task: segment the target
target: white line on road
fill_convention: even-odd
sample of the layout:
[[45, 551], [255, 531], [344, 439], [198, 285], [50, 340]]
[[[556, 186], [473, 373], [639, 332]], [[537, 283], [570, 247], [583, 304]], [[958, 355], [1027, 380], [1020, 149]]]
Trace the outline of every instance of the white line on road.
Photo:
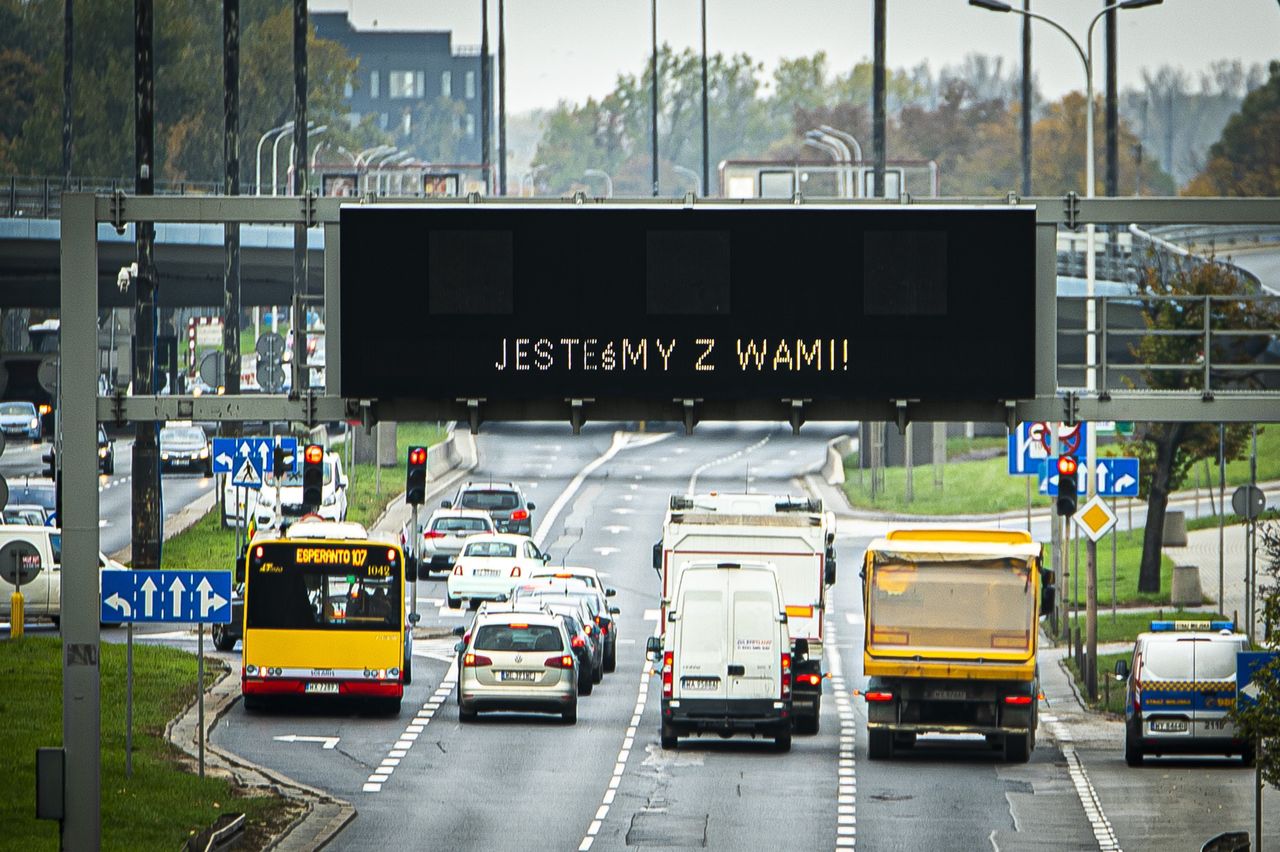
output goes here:
[[691, 475], [686, 493], [690, 495], [695, 493], [699, 475], [709, 468], [732, 461], [746, 454], [753, 452], [768, 443], [772, 436], [771, 432], [759, 441], [720, 458], [709, 461], [696, 468]]
[[610, 810], [630, 756], [636, 733], [636, 729], [646, 704], [650, 678], [652, 673], [652, 663], [646, 659], [640, 675], [638, 694], [630, 727], [626, 731], [609, 783], [602, 797], [601, 804], [595, 814], [578, 848], [580, 852], [589, 850], [599, 833]]
[[840, 725], [838, 756], [837, 822], [835, 844], [836, 849], [843, 850], [854, 848], [856, 844], [856, 792], [855, 721], [842, 671], [841, 658], [837, 641], [837, 632], [833, 621], [828, 624], [829, 643], [825, 647], [830, 665], [831, 684], [836, 701]]
[[457, 682], [458, 674], [456, 658], [452, 658], [450, 666], [445, 675], [432, 696], [409, 722], [406, 728], [377, 769], [369, 775], [362, 788], [363, 792], [379, 793], [401, 761], [414, 745], [442, 702], [449, 696]]
[[1121, 852], [1121, 847], [1110, 822], [1104, 812], [1095, 789], [1089, 779], [1086, 771], [1075, 750], [1071, 732], [1056, 716], [1042, 713], [1041, 718], [1046, 724], [1051, 734], [1056, 741], [1067, 763], [1068, 770], [1074, 786], [1090, 824], [1099, 848], [1108, 852]]

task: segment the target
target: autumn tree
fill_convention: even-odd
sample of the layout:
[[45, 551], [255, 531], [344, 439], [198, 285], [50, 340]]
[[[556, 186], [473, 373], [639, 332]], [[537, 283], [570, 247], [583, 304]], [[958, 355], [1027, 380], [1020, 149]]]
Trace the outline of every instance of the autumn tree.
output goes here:
[[1275, 196], [1280, 194], [1280, 126], [1280, 62], [1272, 61], [1267, 82], [1246, 96], [1240, 110], [1228, 120], [1220, 139], [1210, 148], [1208, 164], [1186, 189], [1188, 195], [1229, 196]]

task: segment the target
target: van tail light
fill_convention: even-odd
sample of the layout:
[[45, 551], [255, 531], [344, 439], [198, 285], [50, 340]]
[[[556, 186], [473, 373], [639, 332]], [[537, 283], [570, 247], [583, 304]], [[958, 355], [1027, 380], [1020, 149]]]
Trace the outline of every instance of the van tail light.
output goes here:
[[455, 567], [452, 573], [455, 576], [463, 576], [462, 563], [458, 562], [459, 563], [455, 563]]
[[865, 700], [869, 702], [888, 702], [893, 700], [893, 693], [889, 691], [868, 691], [863, 693]]
[[585, 639], [581, 636], [574, 636], [571, 640], [571, 646], [575, 648], [584, 648], [586, 644]]
[[783, 653], [780, 655], [781, 673], [781, 697], [785, 699], [791, 697], [792, 687], [791, 653]]
[[468, 653], [464, 656], [463, 663], [464, 667], [469, 667], [474, 668], [492, 666], [492, 659], [483, 655], [479, 655], [472, 653]]
[[529, 519], [529, 514], [527, 510], [521, 509], [517, 509], [512, 512], [510, 516], [510, 520], [515, 521], [523, 521]]
[[673, 694], [673, 652], [665, 651], [663, 657], [662, 682], [663, 698], [671, 698]]
[[566, 654], [547, 658], [544, 662], [544, 666], [552, 668], [566, 669], [572, 669], [574, 664], [574, 659], [572, 655]]
[[1021, 706], [1026, 706], [1032, 704], [1032, 696], [1028, 695], [1007, 695], [1003, 698], [1006, 705]]

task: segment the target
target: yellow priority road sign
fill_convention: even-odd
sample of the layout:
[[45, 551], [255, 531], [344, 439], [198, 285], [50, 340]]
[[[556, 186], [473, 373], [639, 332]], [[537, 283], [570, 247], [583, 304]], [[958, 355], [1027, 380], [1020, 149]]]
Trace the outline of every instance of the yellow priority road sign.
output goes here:
[[1097, 541], [1117, 524], [1117, 516], [1100, 496], [1096, 495], [1074, 514], [1074, 521], [1092, 541]]

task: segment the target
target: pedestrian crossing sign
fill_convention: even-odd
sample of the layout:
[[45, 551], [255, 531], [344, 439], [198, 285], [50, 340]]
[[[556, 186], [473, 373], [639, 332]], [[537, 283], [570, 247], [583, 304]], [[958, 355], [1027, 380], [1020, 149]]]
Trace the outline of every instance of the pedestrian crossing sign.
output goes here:
[[234, 475], [232, 481], [232, 486], [254, 489], [260, 489], [262, 485], [262, 477], [252, 462], [250, 458], [245, 458]]

